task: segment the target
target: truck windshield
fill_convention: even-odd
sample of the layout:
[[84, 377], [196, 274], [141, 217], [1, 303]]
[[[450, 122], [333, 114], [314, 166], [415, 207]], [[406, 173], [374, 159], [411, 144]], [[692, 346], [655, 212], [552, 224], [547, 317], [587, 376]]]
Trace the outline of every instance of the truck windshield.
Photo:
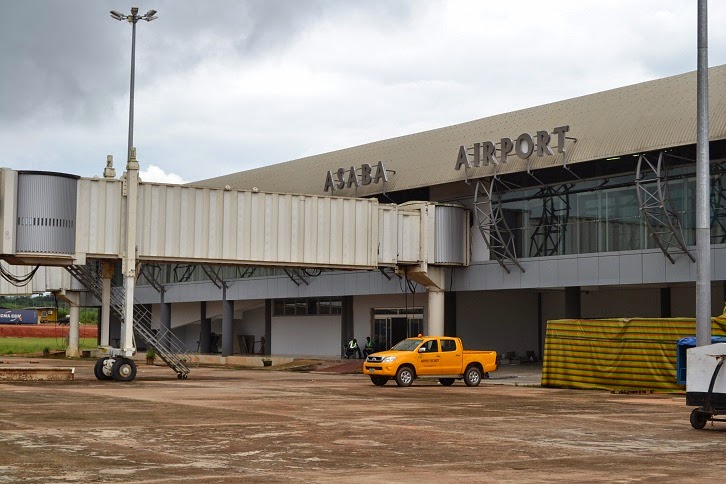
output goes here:
[[423, 339], [406, 339], [399, 342], [399, 343], [392, 347], [392, 350], [407, 351], [412, 351], [422, 343]]

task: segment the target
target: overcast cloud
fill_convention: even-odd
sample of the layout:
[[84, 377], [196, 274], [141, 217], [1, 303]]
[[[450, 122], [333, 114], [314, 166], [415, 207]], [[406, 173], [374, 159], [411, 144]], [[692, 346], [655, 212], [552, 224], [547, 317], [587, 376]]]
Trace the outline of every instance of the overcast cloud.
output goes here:
[[[142, 168], [142, 180], [177, 183], [193, 181], [452, 124], [694, 70], [696, 66], [696, 2], [691, 0], [528, 1], [438, 0], [271, 0], [194, 2], [183, 0], [149, 0], [134, 3], [143, 11], [158, 9], [158, 20], [137, 26], [137, 40], [134, 141]], [[21, 169], [61, 171], [84, 176], [101, 175], [107, 154], [113, 154], [118, 175], [123, 171], [127, 139], [131, 25], [113, 20], [108, 13], [111, 9], [129, 13], [131, 5], [118, 1], [0, 0], [4, 12], [0, 19], [0, 166]], [[726, 64], [726, 2], [709, 2], [709, 65]]]

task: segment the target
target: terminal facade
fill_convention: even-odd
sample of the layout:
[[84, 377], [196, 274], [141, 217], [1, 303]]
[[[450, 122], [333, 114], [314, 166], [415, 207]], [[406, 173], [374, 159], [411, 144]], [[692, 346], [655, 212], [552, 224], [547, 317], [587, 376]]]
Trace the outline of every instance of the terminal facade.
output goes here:
[[[466, 346], [541, 358], [547, 320], [567, 318], [692, 317], [695, 313], [695, 271], [696, 76], [694, 72], [589, 95], [197, 182], [181, 188], [140, 186], [139, 206], [161, 204], [160, 215], [195, 202], [191, 187], [216, 190], [220, 200], [236, 197], [239, 208], [255, 194], [295, 198], [287, 205], [300, 211], [331, 196], [354, 208], [324, 211], [314, 237], [301, 233], [295, 217], [277, 227], [272, 245], [313, 261], [327, 258], [310, 240], [326, 240], [325, 247], [350, 254], [363, 269], [353, 270], [328, 257], [326, 269], [311, 262], [288, 267], [281, 263], [268, 267], [235, 263], [236, 254], [223, 264], [201, 264], [193, 259], [201, 247], [218, 243], [223, 257], [230, 249], [221, 238], [270, 241], [267, 226], [242, 231], [242, 222], [220, 217], [217, 230], [201, 233], [192, 220], [166, 218], [167, 232], [148, 228], [151, 219], [139, 219], [137, 239], [102, 222], [105, 215], [128, 213], [103, 193], [126, 194], [126, 179], [79, 180], [67, 176], [67, 190], [79, 190], [78, 212], [99, 207], [92, 223], [56, 224], [70, 233], [68, 253], [132, 253], [135, 239], [147, 256], [139, 266], [133, 293], [137, 305], [164, 322], [190, 349], [205, 353], [340, 357], [345, 343], [355, 337], [361, 345], [369, 335], [381, 350], [408, 336], [425, 333], [461, 336]], [[726, 65], [709, 69], [711, 182], [712, 314], [721, 314], [726, 291], [726, 179]], [[436, 210], [435, 240], [428, 238], [423, 214], [420, 236], [402, 221], [392, 233], [384, 215], [414, 206], [422, 215], [429, 206]], [[320, 228], [343, 224], [353, 216], [367, 223], [369, 233], [379, 219], [379, 234], [361, 233], [342, 241]], [[28, 235], [35, 221], [17, 216], [18, 241], [29, 247], [39, 242]], [[430, 249], [435, 267], [424, 268], [426, 261], [400, 253], [413, 243], [416, 255]], [[382, 236], [406, 238], [405, 243], [381, 244]], [[122, 340], [120, 325], [111, 325], [109, 338]], [[80, 305], [96, 305], [97, 299], [81, 295]], [[130, 241], [125, 250], [115, 242], [121, 233]], [[175, 262], [161, 253], [168, 248], [180, 256]], [[399, 254], [381, 253], [399, 246]], [[118, 266], [115, 284], [121, 285]], [[123, 274], [135, 274], [131, 265]]]
[[[401, 137], [193, 183], [202, 186], [303, 194], [377, 198], [381, 204], [431, 201], [467, 207], [470, 215], [469, 265], [443, 268], [445, 333], [462, 337], [468, 347], [541, 356], [547, 319], [573, 318], [694, 316], [695, 312], [695, 199], [696, 73], [689, 73]], [[273, 355], [340, 356], [343, 342], [355, 337], [360, 344], [369, 335], [380, 350], [409, 335], [429, 332], [427, 290], [408, 274], [387, 269], [362, 271], [307, 270], [297, 279], [281, 269], [249, 269], [228, 267], [220, 269], [234, 308], [234, 353], [263, 350], [262, 337]], [[155, 313], [171, 311], [172, 329], [192, 347], [198, 347], [203, 326], [221, 334], [221, 289], [198, 267], [165, 264], [157, 266], [155, 279], [164, 286], [164, 303], [160, 305], [159, 292], [140, 277], [135, 296]], [[725, 296], [726, 254], [726, 65], [709, 69], [712, 225], [712, 314], [721, 314]]]

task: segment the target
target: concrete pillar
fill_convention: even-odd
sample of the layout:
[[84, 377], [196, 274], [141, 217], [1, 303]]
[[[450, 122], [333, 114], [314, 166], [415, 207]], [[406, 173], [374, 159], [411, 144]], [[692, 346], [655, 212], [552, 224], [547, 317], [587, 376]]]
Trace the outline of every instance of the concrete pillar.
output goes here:
[[671, 302], [671, 287], [660, 288], [660, 318], [668, 318], [672, 317]]
[[444, 331], [445, 311], [444, 296], [445, 292], [433, 286], [429, 286], [427, 289], [428, 303], [428, 335], [435, 336], [444, 336]]
[[341, 356], [344, 356], [343, 349], [348, 342], [355, 337], [354, 334], [353, 301], [353, 296], [343, 296], [341, 300]]
[[101, 266], [102, 284], [101, 316], [100, 329], [100, 339], [99, 343], [101, 347], [106, 347], [110, 346], [110, 322], [111, 310], [110, 306], [111, 288], [111, 280], [115, 273], [115, 266], [113, 262], [109, 261], [103, 261]]
[[223, 299], [222, 303], [223, 307], [222, 322], [222, 357], [231, 356], [233, 353], [233, 301], [227, 301], [226, 288], [227, 287], [223, 286]]
[[200, 324], [199, 349], [200, 353], [205, 354], [211, 353], [211, 319], [206, 317], [206, 301], [200, 301]]
[[79, 342], [79, 324], [80, 308], [77, 303], [70, 305], [70, 320], [69, 324], [68, 347], [66, 351], [66, 357], [73, 358], [80, 357]]
[[[162, 286], [160, 293], [160, 320], [162, 327], [171, 332], [171, 303], [167, 303], [164, 301], [165, 295], [165, 291]], [[171, 339], [165, 336], [164, 340], [166, 343], [168, 350]]]
[[456, 292], [448, 291], [444, 293], [444, 309], [445, 319], [444, 334], [447, 336], [456, 336], [457, 332], [456, 321], [457, 321], [456, 304]]
[[272, 299], [265, 299], [265, 321], [264, 338], [265, 336], [264, 353], [266, 355], [271, 355], [271, 330], [272, 308]]
[[565, 287], [565, 319], [581, 319], [581, 301], [580, 286]]

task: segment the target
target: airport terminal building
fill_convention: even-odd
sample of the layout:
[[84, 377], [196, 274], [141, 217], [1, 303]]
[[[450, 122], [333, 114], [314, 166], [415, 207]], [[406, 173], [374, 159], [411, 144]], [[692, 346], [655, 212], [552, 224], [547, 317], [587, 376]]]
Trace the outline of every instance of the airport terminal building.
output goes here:
[[[695, 312], [695, 234], [696, 76], [693, 72], [378, 142], [193, 183], [197, 186], [336, 197], [376, 198], [380, 204], [432, 203], [466, 208], [470, 230], [465, 241], [456, 229], [436, 247], [464, 247], [464, 262], [443, 268], [441, 280], [445, 316], [444, 333], [462, 337], [468, 347], [541, 355], [546, 323], [550, 319], [573, 318], [694, 316]], [[362, 271], [262, 269], [162, 264], [149, 269], [139, 279], [135, 297], [157, 314], [171, 312], [172, 329], [192, 348], [198, 346], [204, 326], [220, 335], [223, 304], [233, 305], [233, 353], [259, 351], [263, 337], [272, 355], [340, 356], [342, 343], [354, 337], [360, 342], [370, 335], [381, 349], [407, 336], [428, 332], [429, 299], [426, 288], [413, 276], [390, 268]], [[726, 297], [726, 190], [726, 65], [709, 69], [711, 162], [712, 314], [720, 314]]]
[[[70, 175], [2, 170], [0, 180], [3, 231], [2, 256], [12, 264], [65, 265], [78, 281], [48, 284], [42, 290], [77, 291], [72, 308], [85, 305], [112, 304], [117, 314], [134, 314], [134, 326], [101, 321], [101, 345], [131, 351], [132, 331], [144, 330], [143, 318], [161, 320], [165, 330], [199, 353], [340, 357], [344, 342], [371, 336], [379, 350], [418, 333], [456, 335], [469, 347], [541, 356], [547, 320], [581, 318], [695, 316], [696, 72], [598, 93], [179, 186], [137, 182], [138, 164], [132, 155], [124, 175], [117, 179], [110, 161], [102, 178], [83, 179]], [[722, 314], [726, 285], [726, 65], [709, 69], [712, 299], [712, 314]], [[131, 288], [122, 301], [110, 302], [112, 284]], [[95, 263], [103, 267], [95, 275], [89, 272]]]

